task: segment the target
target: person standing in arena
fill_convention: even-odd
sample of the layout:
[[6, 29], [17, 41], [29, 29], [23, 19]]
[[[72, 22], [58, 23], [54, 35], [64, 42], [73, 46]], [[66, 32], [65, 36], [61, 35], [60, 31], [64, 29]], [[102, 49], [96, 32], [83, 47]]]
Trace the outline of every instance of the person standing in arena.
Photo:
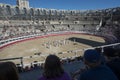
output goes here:
[[44, 67], [44, 70], [43, 75], [37, 80], [71, 80], [70, 76], [63, 70], [60, 60], [56, 55], [49, 55], [46, 59]]

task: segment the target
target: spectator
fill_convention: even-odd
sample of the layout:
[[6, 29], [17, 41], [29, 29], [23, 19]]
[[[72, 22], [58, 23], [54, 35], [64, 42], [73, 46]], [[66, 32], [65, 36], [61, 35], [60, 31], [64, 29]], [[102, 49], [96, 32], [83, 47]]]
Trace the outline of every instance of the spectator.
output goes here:
[[44, 67], [44, 71], [42, 77], [39, 78], [39, 80], [71, 80], [67, 73], [64, 71], [61, 65], [60, 59], [56, 56], [54, 55], [49, 55], [46, 59]]
[[16, 67], [14, 63], [10, 62], [4, 62], [0, 63], [0, 80], [19, 80], [18, 72]]
[[112, 48], [105, 48], [104, 50], [104, 54], [106, 58], [107, 63], [105, 64], [110, 68], [111, 68], [114, 73], [115, 73], [119, 80], [120, 80], [120, 59], [118, 53], [116, 52], [117, 51]]
[[100, 53], [99, 53], [95, 50], [90, 49], [90, 50], [85, 51], [84, 56], [84, 62], [88, 67], [89, 69], [82, 73], [81, 74], [79, 77], [79, 80], [118, 80], [116, 76], [112, 71], [111, 69], [104, 65], [101, 65], [101, 57]]

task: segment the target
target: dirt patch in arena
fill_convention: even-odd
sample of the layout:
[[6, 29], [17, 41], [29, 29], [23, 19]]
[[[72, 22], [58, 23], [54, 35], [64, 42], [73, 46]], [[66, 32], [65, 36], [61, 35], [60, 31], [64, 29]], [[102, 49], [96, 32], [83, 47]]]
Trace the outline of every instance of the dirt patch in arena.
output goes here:
[[[104, 45], [105, 43], [105, 42], [104, 38], [96, 36], [83, 34], [66, 34], [68, 35], [63, 35], [49, 36], [41, 38], [38, 38], [34, 39], [21, 42], [10, 45], [6, 47], [1, 50], [0, 51], [0, 59], [10, 58], [19, 57], [24, 57], [23, 60], [24, 63], [31, 63], [35, 61], [44, 61], [47, 55], [51, 54], [55, 54], [61, 58], [71, 57], [76, 56], [82, 56], [83, 54], [83, 49], [92, 47]], [[15, 63], [19, 63], [21, 61], [19, 60], [14, 60]]]

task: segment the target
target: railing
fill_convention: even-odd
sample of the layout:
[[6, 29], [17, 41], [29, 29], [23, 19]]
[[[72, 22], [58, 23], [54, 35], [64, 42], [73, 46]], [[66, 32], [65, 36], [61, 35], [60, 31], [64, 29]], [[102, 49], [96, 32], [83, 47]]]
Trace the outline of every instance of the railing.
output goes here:
[[[21, 57], [11, 58], [4, 59], [0, 59], [0, 61], [4, 61], [15, 60], [20, 60], [20, 65], [19, 66], [25, 67], [26, 66], [30, 66], [32, 64], [30, 63], [26, 64], [24, 64], [23, 60], [26, 59], [34, 58], [41, 57], [45, 57], [49, 55], [45, 55], [43, 54], [39, 56], [36, 55], [32, 56]], [[79, 51], [83, 52], [88, 49], [102, 48], [102, 53], [103, 51], [104, 53], [103, 48], [108, 47], [116, 47], [116, 46], [120, 47], [120, 43], [114, 43], [116, 44], [112, 44], [100, 46], [88, 48], [76, 50], [72, 51], [75, 52], [81, 52]], [[63, 58], [61, 58], [61, 60], [65, 60], [69, 58], [72, 59], [76, 58], [77, 57], [79, 56], [75, 54], [75, 56]], [[41, 62], [37, 62], [38, 65], [39, 64], [41, 64], [45, 62], [43, 61], [39, 61]], [[66, 53], [68, 52], [65, 52], [62, 54]], [[36, 64], [36, 63], [32, 63], [33, 64]], [[57, 55], [57, 54], [58, 53], [54, 54]]]

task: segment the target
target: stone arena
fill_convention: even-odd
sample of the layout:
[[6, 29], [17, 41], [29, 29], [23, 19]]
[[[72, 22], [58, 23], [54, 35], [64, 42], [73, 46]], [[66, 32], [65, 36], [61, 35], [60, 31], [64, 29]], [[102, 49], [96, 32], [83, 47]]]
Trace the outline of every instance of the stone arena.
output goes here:
[[[114, 49], [116, 53], [112, 53], [117, 59], [120, 58], [120, 6], [116, 6], [97, 9], [99, 5], [95, 4], [96, 9], [90, 9], [93, 5], [89, 6], [89, 4], [96, 2], [94, 1], [90, 1], [90, 3], [84, 2], [88, 4], [87, 5], [83, 4], [81, 5], [82, 1], [78, 0], [78, 2], [77, 1], [67, 1], [58, 0], [54, 1], [54, 2], [51, 1], [47, 3], [47, 0], [44, 0], [43, 1], [45, 1], [45, 5], [48, 6], [48, 3], [52, 3], [51, 7], [47, 8], [48, 7], [42, 7], [41, 3], [43, 4], [41, 0], [1, 0], [0, 3], [0, 63], [8, 62], [12, 62], [16, 64], [15, 65], [19, 73], [19, 80], [38, 80], [40, 76], [44, 75], [46, 62], [45, 62], [47, 55], [48, 57], [51, 53], [59, 57], [60, 59], [60, 63], [65, 72], [69, 73], [68, 74], [71, 78], [71, 80], [77, 80], [77, 77], [81, 75], [81, 72], [84, 72], [85, 69], [88, 70], [88, 66], [85, 61], [85, 57], [84, 54], [86, 50], [90, 49], [94, 49], [100, 53], [100, 58], [102, 55], [102, 59], [97, 62], [97, 68], [100, 63], [100, 62], [105, 65], [110, 60], [105, 60], [106, 58], [104, 53], [107, 48], [111, 50]], [[1, 80], [1, 75], [4, 75], [5, 70], [6, 71], [10, 71], [10, 77], [12, 77], [12, 73], [7, 65], [6, 70], [1, 68], [1, 64], [0, 66], [1, 71], [2, 71], [0, 75], [0, 80]], [[58, 2], [58, 1], [62, 2], [62, 6], [61, 3], [57, 3], [59, 4], [62, 9], [57, 8], [57, 4], [55, 5], [56, 1]], [[69, 7], [69, 9], [63, 7], [67, 7], [68, 4], [72, 7], [78, 6], [74, 9], [73, 9]], [[82, 5], [85, 7], [90, 7], [87, 9], [77, 9], [82, 7]], [[77, 72], [80, 71], [80, 73], [75, 76], [73, 75]], [[86, 61], [90, 63], [92, 59], [91, 58]], [[102, 3], [107, 1], [98, 1], [96, 1], [98, 2], [104, 4]], [[10, 4], [15, 2], [13, 1], [17, 1], [16, 4]], [[114, 68], [118, 71], [120, 71], [115, 68], [119, 68], [120, 67], [116, 67]], [[77, 4], [79, 5], [74, 5], [74, 3], [79, 3]], [[72, 2], [72, 6], [70, 3], [68, 2]], [[34, 7], [38, 5], [40, 6], [38, 7]], [[100, 6], [104, 7], [106, 6], [102, 5]], [[55, 6], [55, 8], [52, 8], [52, 6]], [[51, 62], [47, 62], [51, 64], [53, 63]], [[106, 77], [102, 78], [106, 80]], [[56, 72], [59, 73], [58, 69]], [[8, 79], [12, 80], [11, 78]], [[55, 79], [57, 79], [56, 76]], [[110, 0], [109, 3], [111, 2]], [[56, 60], [51, 60], [54, 61]], [[116, 64], [116, 59], [115, 62]], [[92, 66], [93, 68], [93, 63]], [[6, 74], [5, 77], [6, 79]]]

